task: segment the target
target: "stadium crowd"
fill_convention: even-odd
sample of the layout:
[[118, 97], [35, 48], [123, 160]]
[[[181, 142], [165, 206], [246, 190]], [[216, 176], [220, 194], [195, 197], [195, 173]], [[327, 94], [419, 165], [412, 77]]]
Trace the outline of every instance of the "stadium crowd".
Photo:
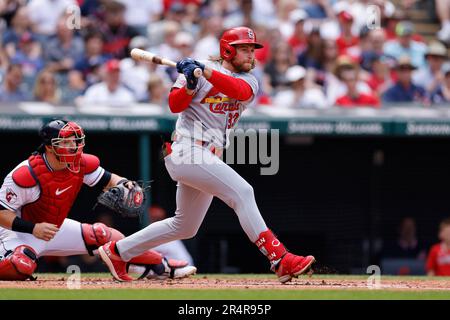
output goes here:
[[397, 7], [389, 0], [257, 0], [116, 0], [2, 0], [0, 4], [0, 30], [2, 37], [0, 52], [0, 102], [37, 101], [58, 104], [102, 103], [121, 106], [134, 102], [144, 102], [165, 105], [168, 91], [177, 75], [175, 69], [134, 61], [129, 56], [130, 49], [135, 47], [145, 49], [174, 60], [189, 56], [200, 60], [219, 54], [219, 39], [224, 29], [241, 25], [252, 26], [264, 48], [256, 51], [257, 63], [254, 72], [260, 84], [257, 105], [271, 105], [290, 108], [325, 108], [335, 105], [345, 108], [357, 106], [380, 108], [397, 103], [414, 103], [423, 106], [439, 105], [450, 101], [450, 65], [448, 61], [446, 43], [450, 40], [450, 0], [436, 0], [436, 6], [448, 14], [438, 13], [442, 26], [435, 39], [427, 43], [424, 38], [415, 32], [414, 24], [408, 19], [408, 8], [419, 0], [403, 0], [403, 6]]

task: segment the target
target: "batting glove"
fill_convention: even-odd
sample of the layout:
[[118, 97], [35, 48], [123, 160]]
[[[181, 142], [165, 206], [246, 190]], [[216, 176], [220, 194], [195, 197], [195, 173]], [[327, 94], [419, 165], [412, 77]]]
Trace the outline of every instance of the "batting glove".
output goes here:
[[201, 72], [204, 72], [205, 66], [204, 64], [199, 62], [200, 61], [194, 60], [194, 62], [197, 66], [199, 68], [203, 71]]
[[176, 68], [178, 73], [184, 73], [185, 68], [190, 65], [193, 64], [195, 64], [195, 60], [194, 60], [190, 58], [185, 58], [176, 63]]
[[185, 67], [183, 73], [185, 76], [187, 82], [186, 87], [191, 90], [195, 90], [197, 86], [198, 82], [198, 78], [196, 78], [194, 74], [194, 70], [199, 67], [196, 64], [192, 63]]

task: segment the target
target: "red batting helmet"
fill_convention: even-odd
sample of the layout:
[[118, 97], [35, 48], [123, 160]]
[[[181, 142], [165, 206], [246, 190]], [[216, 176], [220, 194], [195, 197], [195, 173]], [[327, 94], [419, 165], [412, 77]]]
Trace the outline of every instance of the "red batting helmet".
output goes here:
[[234, 46], [241, 44], [254, 44], [256, 49], [263, 48], [263, 44], [257, 43], [256, 36], [253, 30], [249, 28], [245, 27], [237, 27], [226, 30], [223, 34], [220, 40], [220, 55], [223, 59], [228, 61], [232, 59], [236, 54], [236, 50]]

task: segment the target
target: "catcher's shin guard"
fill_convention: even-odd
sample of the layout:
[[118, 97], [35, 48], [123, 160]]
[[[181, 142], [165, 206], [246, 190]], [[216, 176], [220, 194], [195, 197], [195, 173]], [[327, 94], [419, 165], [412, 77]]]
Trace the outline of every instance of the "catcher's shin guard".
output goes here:
[[294, 277], [296, 277], [308, 271], [311, 265], [315, 262], [315, 258], [312, 256], [302, 257], [304, 256], [298, 256], [288, 252], [282, 243], [274, 235], [270, 229], [261, 233], [258, 239], [255, 243], [260, 251], [268, 258], [271, 264], [271, 270], [276, 273], [280, 282], [284, 283], [289, 281]]
[[110, 241], [115, 241], [123, 239], [125, 236], [119, 231], [113, 228], [111, 228], [102, 223], [96, 222], [98, 223], [90, 224], [84, 223], [81, 225], [82, 231], [82, 237], [84, 241], [89, 254], [92, 255], [94, 250]]
[[25, 245], [21, 245], [14, 249], [14, 251], [9, 251], [6, 255], [4, 259], [0, 261], [0, 280], [16, 280], [23, 281], [29, 279], [33, 280], [35, 279], [32, 275], [35, 270], [37, 266], [36, 262], [37, 258], [36, 254], [32, 248]]
[[163, 260], [163, 256], [159, 253], [153, 250], [149, 250], [138, 256], [132, 258], [129, 262], [129, 263], [141, 265], [156, 265], [161, 264]]

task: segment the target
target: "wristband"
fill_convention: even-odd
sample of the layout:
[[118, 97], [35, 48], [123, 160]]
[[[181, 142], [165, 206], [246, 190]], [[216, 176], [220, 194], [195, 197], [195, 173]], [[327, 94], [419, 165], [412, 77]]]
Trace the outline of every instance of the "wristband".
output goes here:
[[33, 230], [35, 226], [35, 224], [29, 221], [24, 220], [18, 217], [16, 217], [13, 221], [11, 230], [14, 231], [26, 233], [33, 234]]
[[118, 181], [116, 185], [119, 185], [123, 183], [123, 184], [127, 184], [125, 183], [129, 182], [129, 180], [125, 178], [123, 179], [122, 179], [119, 181]]

